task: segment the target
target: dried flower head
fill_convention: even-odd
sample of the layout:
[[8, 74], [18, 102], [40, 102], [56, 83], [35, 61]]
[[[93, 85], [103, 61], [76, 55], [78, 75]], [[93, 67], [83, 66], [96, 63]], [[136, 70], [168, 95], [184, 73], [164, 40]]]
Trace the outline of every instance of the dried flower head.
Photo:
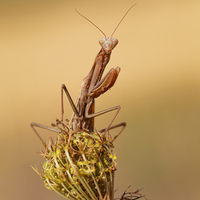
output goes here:
[[72, 200], [80, 199], [81, 200], [85, 200], [114, 199], [114, 173], [116, 169], [116, 155], [112, 153], [113, 146], [110, 139], [97, 132], [91, 134], [86, 131], [72, 131], [67, 126], [62, 123], [62, 128], [55, 141], [51, 138], [49, 142], [45, 146], [45, 152], [41, 151], [40, 153], [46, 160], [42, 167], [42, 173], [38, 172], [37, 167], [35, 170], [42, 178], [46, 187], [47, 188], [56, 192], [67, 199]]

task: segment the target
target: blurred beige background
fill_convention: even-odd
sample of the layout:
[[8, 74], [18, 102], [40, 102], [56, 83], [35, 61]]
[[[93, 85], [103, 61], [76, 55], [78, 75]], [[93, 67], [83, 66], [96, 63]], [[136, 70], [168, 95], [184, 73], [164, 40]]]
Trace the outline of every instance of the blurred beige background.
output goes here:
[[[142, 194], [146, 194], [149, 200], [177, 200], [200, 199], [200, 55], [200, 0], [194, 0], [150, 0], [126, 1], [118, 0], [102, 1], [82, 0], [56, 0], [34, 0], [26, 1], [0, 1], [0, 121], [1, 125], [0, 144], [0, 199], [5, 200], [32, 200], [39, 199], [58, 200], [63, 198], [44, 188], [41, 178], [30, 167], [37, 165], [39, 169], [44, 159], [36, 153], [43, 147], [28, 124], [33, 121], [49, 126], [56, 118], [60, 118], [60, 92], [61, 84], [66, 84], [75, 101], [82, 81], [92, 66], [94, 59], [100, 48], [97, 40], [104, 36], [94, 27], [75, 12], [75, 7], [97, 25], [109, 36], [130, 6], [137, 2], [136, 6], [132, 9], [114, 35], [119, 41], [118, 46], [113, 50], [110, 62], [107, 67], [105, 73], [112, 67], [120, 66], [122, 70], [114, 88], [96, 100], [96, 110], [99, 111], [120, 104], [122, 108], [115, 122], [127, 121], [127, 127], [115, 143], [115, 148], [118, 158], [118, 162], [115, 185], [117, 190], [115, 197], [118, 197], [130, 184], [132, 190], [144, 187]], [[114, 113], [96, 119], [96, 129], [104, 128], [113, 117]], [[65, 103], [65, 118], [71, 118], [72, 111], [66, 98]], [[48, 138], [50, 133], [46, 131], [39, 130], [42, 135]]]

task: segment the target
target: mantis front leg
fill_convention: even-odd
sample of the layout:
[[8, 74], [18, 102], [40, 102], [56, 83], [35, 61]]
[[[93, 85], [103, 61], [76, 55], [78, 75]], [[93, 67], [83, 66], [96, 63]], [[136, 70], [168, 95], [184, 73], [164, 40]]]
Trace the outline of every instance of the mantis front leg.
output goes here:
[[121, 108], [120, 106], [116, 106], [96, 113], [91, 113], [91, 111], [90, 111], [94, 104], [94, 98], [96, 98], [100, 96], [100, 95], [104, 93], [113, 86], [117, 78], [120, 71], [120, 68], [118, 67], [115, 69], [111, 69], [105, 76], [102, 80], [98, 82], [92, 90], [89, 95], [90, 100], [88, 104], [86, 106], [85, 113], [85, 117], [88, 119], [96, 117], [111, 111], [116, 110], [118, 110], [117, 111], [114, 117], [110, 123], [105, 131], [104, 136], [109, 129], [110, 129], [112, 124], [115, 119]]

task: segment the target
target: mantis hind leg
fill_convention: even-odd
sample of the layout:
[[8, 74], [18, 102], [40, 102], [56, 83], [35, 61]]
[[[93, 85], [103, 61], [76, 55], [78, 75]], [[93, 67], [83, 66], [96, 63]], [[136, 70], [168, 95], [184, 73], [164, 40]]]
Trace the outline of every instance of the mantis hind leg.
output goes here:
[[98, 131], [98, 132], [102, 132], [101, 133], [106, 131], [107, 130], [108, 131], [119, 127], [123, 127], [121, 129], [117, 134], [117, 136], [116, 134], [112, 140], [113, 143], [114, 141], [122, 132], [126, 126], [126, 123], [124, 122], [121, 123], [117, 124], [113, 126], [110, 126], [109, 129], [105, 128]]
[[58, 133], [62, 132], [61, 131], [50, 127], [46, 126], [33, 122], [30, 124], [30, 125], [33, 130], [44, 146], [46, 149], [46, 145], [44, 141], [35, 128], [36, 127], [43, 128], [44, 129]]
[[[61, 87], [61, 121], [58, 120], [60, 124], [61, 124], [63, 120], [64, 110], [63, 95], [64, 97], [63, 93], [63, 89], [64, 90], [66, 94], [70, 104], [72, 108], [72, 109], [77, 116], [79, 116], [78, 110], [77, 109], [67, 89], [65, 85], [63, 84]], [[33, 121], [30, 125], [33, 130], [37, 136], [44, 146], [45, 148], [46, 146], [46, 145], [44, 141], [38, 132], [35, 128], [36, 127], [42, 128], [44, 129], [58, 133], [62, 132], [60, 131], [62, 130], [58, 130], [51, 127], [45, 126], [34, 122]]]
[[[117, 116], [121, 108], [120, 106], [114, 106], [116, 107], [109, 108], [105, 110], [90, 114], [88, 114], [88, 110], [86, 106], [86, 110], [85, 117], [88, 118], [93, 118], [101, 115], [111, 111], [117, 110], [117, 111], [113, 118], [108, 126], [105, 130], [104, 135], [104, 137], [106, 133], [110, 128], [113, 122]], [[90, 106], [88, 103], [88, 107], [90, 107]]]

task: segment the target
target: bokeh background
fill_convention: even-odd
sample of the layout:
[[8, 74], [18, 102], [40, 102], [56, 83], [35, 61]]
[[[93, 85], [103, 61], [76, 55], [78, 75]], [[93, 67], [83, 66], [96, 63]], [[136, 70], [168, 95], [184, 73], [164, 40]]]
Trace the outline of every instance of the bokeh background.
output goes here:
[[[0, 122], [1, 126], [0, 143], [0, 199], [5, 200], [33, 200], [38, 199], [59, 200], [63, 198], [45, 188], [42, 181], [31, 167], [37, 165], [39, 169], [44, 159], [36, 153], [42, 149], [42, 145], [30, 127], [30, 122], [37, 122], [48, 126], [61, 116], [60, 101], [61, 84], [65, 83], [75, 102], [82, 81], [89, 71], [100, 48], [98, 40], [104, 36], [94, 27], [75, 12], [75, 7], [104, 31], [109, 37], [127, 10], [137, 1], [137, 5], [129, 13], [114, 35], [119, 41], [118, 46], [113, 50], [110, 62], [107, 67], [105, 73], [112, 67], [120, 66], [122, 70], [114, 87], [109, 91], [96, 100], [96, 112], [120, 104], [122, 108], [114, 124], [124, 121], [128, 122], [127, 127], [115, 143], [115, 152], [117, 153], [118, 161], [115, 186], [117, 190], [115, 197], [119, 197], [130, 184], [132, 192], [139, 188], [144, 188], [143, 192], [149, 200], [177, 200], [200, 199], [200, 54], [200, 0], [140, 0], [136, 1], [128, 0], [111, 0], [107, 1], [77, 0], [72, 1], [66, 0], [10, 0], [0, 2]], [[115, 113], [110, 113], [97, 118], [95, 128], [100, 129], [106, 127]], [[65, 118], [71, 118], [72, 111], [65, 97]], [[52, 133], [37, 129], [47, 139]]]

